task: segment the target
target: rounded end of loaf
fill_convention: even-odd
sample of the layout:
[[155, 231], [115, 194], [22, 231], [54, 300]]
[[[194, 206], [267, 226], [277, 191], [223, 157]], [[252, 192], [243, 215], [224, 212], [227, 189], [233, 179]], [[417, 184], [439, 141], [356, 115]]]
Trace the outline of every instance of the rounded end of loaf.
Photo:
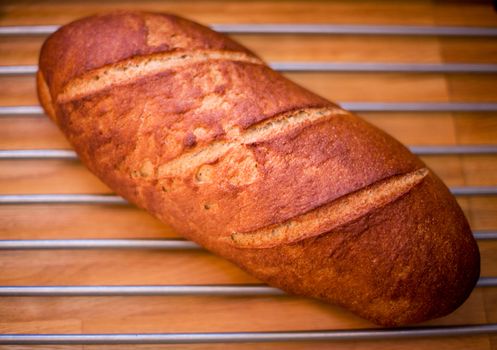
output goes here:
[[[342, 273], [351, 273], [343, 279], [346, 286], [337, 293], [329, 291], [336, 287], [336, 280], [332, 282], [322, 296], [324, 300], [342, 305], [362, 317], [382, 326], [399, 326], [419, 323], [449, 315], [461, 306], [468, 298], [475, 287], [480, 276], [480, 254], [478, 246], [468, 222], [455, 197], [437, 175], [429, 170], [424, 173], [424, 178], [406, 193], [383, 207], [377, 208], [358, 220], [326, 234], [312, 244], [322, 244], [326, 239], [326, 235], [349, 235], [338, 240], [346, 253], [341, 252], [340, 257], [344, 261], [333, 260], [334, 268]], [[345, 262], [354, 267], [350, 270], [345, 266]], [[345, 240], [353, 241], [344, 244]]]
[[384, 206], [373, 209], [366, 214], [352, 221], [316, 236], [287, 244], [283, 244], [265, 249], [244, 247], [242, 252], [236, 248], [230, 254], [233, 260], [261, 279], [292, 294], [313, 297], [345, 307], [361, 317], [383, 326], [398, 326], [423, 322], [450, 314], [467, 299], [479, 278], [480, 268], [480, 259], [478, 247], [463, 213], [449, 190], [436, 176], [429, 172], [422, 181], [406, 193]]
[[[383, 287], [387, 291], [385, 297], [373, 300], [364, 317], [384, 326], [397, 326], [422, 322], [448, 315], [453, 312], [465, 302], [473, 290], [480, 275], [480, 255], [478, 247], [468, 223], [461, 209], [447, 187], [435, 175], [431, 174], [422, 183], [398, 203], [392, 205], [400, 208], [385, 208], [393, 218], [389, 225], [392, 233], [404, 236], [391, 250], [393, 266]], [[396, 226], [400, 231], [395, 232]], [[403, 245], [410, 244], [409, 248]]]

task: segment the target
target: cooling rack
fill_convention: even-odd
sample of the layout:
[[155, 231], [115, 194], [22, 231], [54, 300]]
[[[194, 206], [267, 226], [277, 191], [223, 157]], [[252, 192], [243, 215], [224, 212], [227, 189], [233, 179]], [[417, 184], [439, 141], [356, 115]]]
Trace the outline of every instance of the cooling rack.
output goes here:
[[[87, 344], [181, 344], [283, 342], [315, 342], [349, 340], [360, 340], [403, 339], [441, 337], [461, 337], [497, 334], [497, 323], [488, 322], [480, 324], [428, 325], [417, 327], [389, 329], [373, 328], [287, 331], [192, 332], [144, 333], [114, 333], [58, 334], [8, 333], [0, 334], [0, 345]], [[17, 297], [40, 297], [51, 298], [123, 296], [179, 296], [230, 297], [236, 296], [253, 297], [285, 297], [283, 291], [260, 284], [183, 284], [179, 285], [8, 285], [0, 286], [0, 298]], [[216, 30], [230, 34], [248, 34], [351, 35], [416, 36], [479, 37], [497, 37], [497, 29], [484, 27], [368, 25], [289, 24], [220, 24], [211, 26]], [[403, 63], [275, 61], [269, 63], [274, 69], [284, 72], [381, 72], [418, 74], [429, 73], [460, 73], [480, 75], [497, 73], [497, 64], [473, 63]], [[6, 239], [0, 240], [0, 251], [41, 250], [53, 251], [56, 260], [56, 250], [158, 250], [176, 252], [198, 251], [203, 249], [192, 242], [175, 238], [155, 239]], [[353, 102], [341, 101], [344, 108], [357, 112], [403, 112], [410, 113], [443, 112], [497, 112], [497, 102]], [[110, 206], [129, 206], [122, 198], [110, 194], [34, 193], [30, 194], [0, 194], [0, 205], [20, 205], [29, 210], [29, 206], [35, 204], [69, 206], [85, 205]], [[497, 144], [477, 145], [430, 145], [410, 146], [412, 151], [421, 156], [466, 156], [497, 155]], [[75, 153], [67, 149], [1, 149], [0, 161], [22, 162], [28, 160], [78, 162]], [[9, 38], [13, 40], [27, 36], [46, 36], [58, 28], [54, 25], [0, 27], [0, 38]], [[18, 105], [14, 106], [0, 106], [0, 117], [18, 118], [33, 117], [43, 118], [43, 111], [38, 105]], [[451, 186], [452, 193], [458, 197], [471, 198], [475, 196], [497, 196], [496, 184], [489, 186]], [[37, 70], [36, 65], [0, 65], [0, 77], [32, 76]], [[497, 240], [497, 229], [473, 231], [478, 242]], [[477, 288], [497, 287], [497, 276], [480, 277]]]

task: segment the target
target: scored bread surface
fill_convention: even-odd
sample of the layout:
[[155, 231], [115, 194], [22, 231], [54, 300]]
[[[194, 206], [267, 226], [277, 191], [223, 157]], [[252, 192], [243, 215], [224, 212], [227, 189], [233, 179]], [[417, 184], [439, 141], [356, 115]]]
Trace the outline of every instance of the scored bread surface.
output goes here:
[[342, 197], [312, 211], [288, 220], [280, 224], [269, 226], [252, 232], [242, 233], [233, 233], [231, 237], [236, 247], [244, 248], [267, 248], [290, 243], [327, 232], [360, 218], [368, 213], [389, 203], [406, 193], [416, 185], [420, 183], [429, 172], [425, 167], [407, 174], [392, 177], [374, 184], [351, 194]]
[[295, 294], [310, 296], [341, 305], [378, 324], [391, 325], [419, 322], [450, 313], [468, 297], [479, 275], [479, 253], [464, 216], [450, 192], [421, 161], [391, 137], [347, 111], [291, 82], [269, 68], [254, 54], [231, 40], [200, 25], [171, 15], [131, 12], [118, 12], [85, 18], [62, 27], [44, 43], [40, 57], [40, 70], [37, 76], [40, 101], [47, 112], [63, 131], [84, 163], [113, 190], [175, 228], [179, 233], [230, 260], [265, 282]]

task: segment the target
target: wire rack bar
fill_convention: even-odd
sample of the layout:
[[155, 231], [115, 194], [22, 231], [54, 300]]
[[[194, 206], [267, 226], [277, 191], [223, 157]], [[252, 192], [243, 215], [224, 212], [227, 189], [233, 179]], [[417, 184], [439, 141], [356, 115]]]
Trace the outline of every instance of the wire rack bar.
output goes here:
[[61, 159], [76, 160], [77, 156], [75, 152], [71, 150], [53, 149], [32, 149], [28, 150], [0, 150], [0, 160], [35, 159], [55, 159], [59, 160]]
[[[150, 249], [173, 250], [195, 250], [202, 248], [194, 242], [181, 239], [146, 239], [142, 240], [138, 239], [73, 239], [69, 240], [63, 239], [43, 240], [0, 240], [0, 250], [28, 250], [51, 249]], [[494, 238], [497, 239], [497, 232]]]
[[12, 36], [33, 35], [47, 35], [51, 34], [57, 30], [61, 25], [18, 25], [16, 26], [0, 26], [0, 36]]
[[[460, 64], [454, 63], [432, 64], [398, 63], [360, 63], [338, 62], [270, 62], [269, 66], [277, 71], [288, 72], [395, 72], [418, 73], [497, 73], [497, 64]], [[10, 66], [0, 66], [0, 76], [21, 75], [30, 75], [35, 74], [38, 68], [36, 65], [14, 65]]]
[[497, 231], [475, 231], [473, 232], [475, 239], [480, 240], [496, 240], [497, 238]]
[[[423, 36], [497, 36], [497, 28], [483, 27], [429, 26], [389, 25], [351, 25], [329, 24], [212, 24], [211, 28], [219, 32], [231, 34], [317, 34], [340, 35], [400, 35]], [[0, 27], [0, 36], [39, 35], [49, 35], [59, 28], [59, 25], [31, 25], [27, 26], [4, 26]]]
[[86, 194], [27, 194], [25, 195], [0, 195], [0, 205], [3, 204], [101, 204], [112, 205], [119, 204], [117, 205], [129, 204], [126, 200], [118, 196], [114, 195]]
[[[341, 102], [340, 105], [346, 109], [355, 112], [497, 112], [497, 103], [486, 102], [482, 103], [448, 102], [449, 103], [439, 102], [410, 102], [400, 103], [378, 102]], [[39, 116], [44, 115], [43, 109], [39, 106], [0, 106], [0, 116]]]
[[[465, 145], [461, 146], [413, 146], [409, 147], [412, 152], [419, 155], [469, 155], [484, 154], [488, 155], [497, 154], [497, 145]], [[78, 158], [75, 152], [71, 150], [51, 149], [32, 149], [28, 150], [0, 150], [0, 160], [11, 160], [34, 159], [51, 159], [60, 160], [64, 159], [71, 160], [75, 160]]]
[[447, 103], [417, 102], [395, 103], [371, 102], [344, 102], [339, 104], [345, 109], [356, 112], [492, 112], [497, 111], [497, 103], [465, 103], [451, 102]]
[[[202, 247], [193, 242], [182, 239], [68, 239], [39, 239], [37, 240], [0, 240], [0, 250], [35, 250], [78, 249], [149, 249], [172, 250], [195, 250], [202, 249]], [[486, 232], [474, 232], [475, 238], [479, 240], [497, 240], [497, 231], [490, 231]]]
[[477, 287], [497, 287], [497, 277], [480, 277], [480, 278], [477, 283]]
[[[199, 296], [272, 296], [287, 295], [282, 290], [260, 284], [262, 285], [127, 285], [69, 286], [0, 286], [0, 297], [14, 296], [19, 297], [50, 296], [48, 297], [67, 296], [175, 296]], [[481, 277], [477, 283], [477, 287], [497, 287], [497, 277]]]
[[397, 35], [434, 36], [497, 36], [497, 29], [488, 27], [464, 27], [442, 26], [438, 27], [432, 26], [381, 25], [347, 25], [325, 24], [215, 24], [211, 26], [214, 30], [225, 33], [238, 34], [322, 34], [373, 35]]
[[270, 296], [285, 295], [285, 293], [279, 289], [267, 286], [262, 285], [145, 285], [91, 286], [0, 286], [0, 296], [87, 296], [149, 296], [153, 295], [168, 296], [200, 295], [205, 296]]
[[10, 65], [8, 66], [0, 66], [0, 76], [19, 75], [31, 75], [36, 73], [39, 66], [35, 65]]
[[451, 187], [450, 189], [453, 195], [458, 196], [480, 196], [497, 195], [497, 186], [466, 186], [462, 187]]
[[[462, 145], [460, 146], [412, 146], [408, 148], [413, 152], [418, 155], [469, 155], [492, 154], [497, 154], [497, 145]], [[0, 160], [1, 158], [1, 152], [0, 154]]]
[[[17, 194], [13, 195], [0, 195], [0, 205], [29, 204], [105, 204], [117, 205], [129, 204], [126, 200], [116, 195], [98, 194]], [[497, 186], [467, 186], [465, 187], [452, 187], [451, 192], [457, 196], [484, 196], [497, 195]]]
[[289, 72], [394, 72], [417, 73], [497, 73], [497, 64], [458, 64], [454, 63], [432, 64], [400, 63], [369, 63], [335, 62], [273, 62], [268, 64], [274, 69], [278, 71]]
[[0, 116], [39, 116], [44, 115], [44, 112], [41, 106], [35, 105], [31, 105], [33, 106], [0, 106]]
[[341, 330], [261, 332], [233, 332], [211, 333], [146, 333], [124, 334], [0, 334], [0, 344], [11, 345], [67, 345], [116, 344], [192, 344], [205, 343], [276, 342], [313, 341], [368, 340], [416, 338], [483, 335], [497, 333], [497, 324], [488, 324], [463, 325], [455, 326], [440, 326], [385, 329], [363, 329]]

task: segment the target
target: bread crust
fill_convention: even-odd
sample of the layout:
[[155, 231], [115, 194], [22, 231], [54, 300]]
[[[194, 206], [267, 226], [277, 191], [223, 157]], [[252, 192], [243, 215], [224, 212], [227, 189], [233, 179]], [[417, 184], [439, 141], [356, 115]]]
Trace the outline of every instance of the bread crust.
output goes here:
[[[480, 262], [478, 248], [463, 213], [446, 187], [423, 163], [396, 140], [347, 111], [291, 82], [264, 65], [256, 55], [233, 41], [200, 25], [175, 16], [136, 12], [115, 12], [86, 18], [64, 26], [48, 38], [41, 51], [37, 83], [41, 104], [63, 131], [86, 166], [116, 192], [174, 227], [179, 233], [230, 260], [263, 281], [294, 294], [309, 296], [344, 306], [361, 316], [381, 325], [398, 325], [423, 321], [450, 313], [466, 299], [478, 279]], [[293, 236], [277, 237], [272, 228], [299, 221], [298, 231], [280, 231]], [[390, 186], [413, 174], [419, 177], [398, 190]], [[338, 218], [330, 225], [326, 208], [351, 219]], [[171, 65], [164, 61], [172, 56], [182, 58]], [[126, 73], [121, 67], [135, 67], [132, 73]], [[258, 233], [249, 240], [243, 233]]]

